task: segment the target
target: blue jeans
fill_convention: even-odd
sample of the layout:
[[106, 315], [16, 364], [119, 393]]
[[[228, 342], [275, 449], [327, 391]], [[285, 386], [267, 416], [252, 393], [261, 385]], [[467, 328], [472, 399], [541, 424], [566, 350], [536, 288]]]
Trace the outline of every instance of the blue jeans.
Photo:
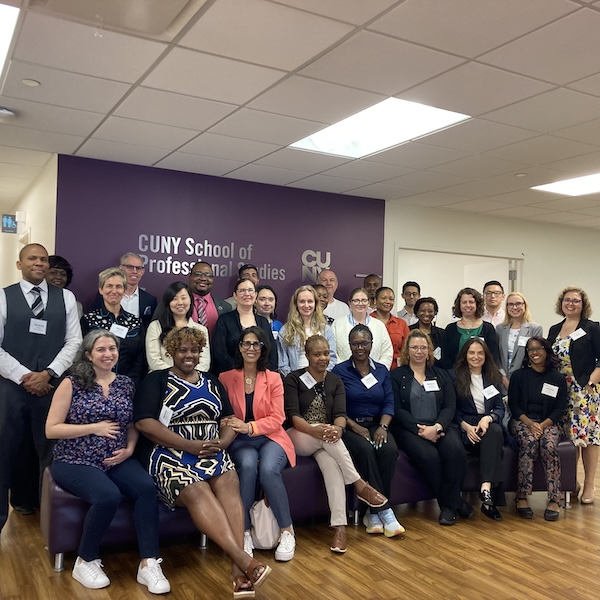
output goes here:
[[249, 511], [256, 497], [257, 480], [263, 489], [275, 516], [280, 528], [290, 527], [292, 523], [287, 493], [281, 474], [287, 463], [287, 457], [282, 447], [277, 443], [264, 436], [249, 437], [245, 435], [238, 435], [229, 447], [228, 450], [236, 466], [240, 483], [240, 491], [245, 513], [245, 530], [249, 530], [251, 526]]
[[52, 473], [55, 481], [65, 490], [81, 498], [90, 504], [84, 523], [78, 554], [82, 559], [88, 562], [99, 558], [99, 548], [102, 537], [115, 515], [123, 494], [132, 499], [134, 503], [134, 519], [141, 559], [159, 557], [158, 514], [158, 501], [156, 489], [152, 478], [135, 458], [131, 457], [105, 472], [95, 467], [56, 461], [52, 464]]

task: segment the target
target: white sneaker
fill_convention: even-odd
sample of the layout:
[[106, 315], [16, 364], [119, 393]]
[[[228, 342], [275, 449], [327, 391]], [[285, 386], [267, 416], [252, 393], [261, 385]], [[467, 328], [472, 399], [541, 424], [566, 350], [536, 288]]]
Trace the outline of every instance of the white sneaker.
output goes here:
[[363, 517], [363, 523], [366, 528], [366, 533], [371, 534], [379, 534], [384, 533], [384, 527], [378, 513], [372, 513], [368, 510]]
[[137, 582], [146, 586], [151, 593], [158, 594], [168, 593], [171, 589], [170, 583], [163, 574], [160, 564], [162, 563], [162, 558], [157, 559], [149, 558], [145, 567], [140, 564], [137, 573]]
[[253, 557], [253, 550], [254, 548], [252, 539], [251, 535], [249, 531], [245, 531], [244, 534], [244, 552], [245, 552], [251, 557]]
[[110, 581], [102, 569], [102, 564], [100, 559], [96, 559], [92, 561], [88, 562], [79, 557], [78, 556], [73, 567], [72, 576], [73, 578], [84, 586], [91, 589], [98, 589], [106, 587], [110, 584]]
[[294, 535], [287, 531], [283, 531], [280, 537], [278, 546], [275, 551], [275, 560], [280, 561], [289, 561], [293, 558], [296, 544]]
[[393, 537], [405, 532], [405, 528], [397, 521], [395, 514], [391, 508], [385, 510], [378, 513], [378, 515], [383, 524], [384, 528], [384, 535], [387, 537]]

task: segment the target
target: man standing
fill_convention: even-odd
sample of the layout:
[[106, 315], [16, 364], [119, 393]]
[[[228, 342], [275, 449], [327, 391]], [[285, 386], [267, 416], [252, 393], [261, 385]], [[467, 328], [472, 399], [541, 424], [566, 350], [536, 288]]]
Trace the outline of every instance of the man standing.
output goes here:
[[414, 308], [416, 301], [421, 297], [421, 289], [419, 284], [414, 281], [406, 281], [402, 287], [402, 293], [401, 295], [405, 302], [403, 309], [398, 312], [397, 316], [405, 321], [409, 326], [418, 322], [418, 318], [414, 313]]
[[197, 322], [205, 326], [211, 335], [218, 318], [221, 314], [232, 311], [232, 306], [222, 299], [210, 294], [214, 283], [214, 277], [212, 267], [209, 263], [203, 262], [198, 262], [193, 266], [189, 276], [189, 288], [192, 293], [193, 307], [192, 319]]
[[[121, 257], [119, 267], [126, 277], [126, 288], [125, 293], [121, 301], [121, 307], [126, 311], [141, 319], [145, 329], [147, 328], [157, 307], [157, 298], [139, 287], [139, 284], [144, 274], [145, 269], [142, 257], [138, 254], [131, 252], [127, 252]], [[94, 301], [93, 310], [103, 309], [103, 300], [99, 293]]]
[[22, 281], [0, 291], [0, 530], [8, 519], [8, 496], [12, 474], [20, 467], [19, 447], [28, 436], [32, 437], [39, 460], [40, 474], [52, 461], [52, 443], [45, 437], [45, 421], [53, 392], [64, 373], [71, 365], [82, 340], [75, 297], [70, 291], [48, 285], [44, 278], [49, 265], [47, 249], [38, 244], [29, 244], [20, 251], [17, 267], [22, 272]]
[[484, 313], [481, 320], [491, 323], [495, 327], [503, 322], [505, 317], [505, 312], [502, 308], [502, 303], [505, 297], [503, 286], [499, 281], [493, 280], [485, 283], [483, 293], [485, 305]]
[[[255, 288], [259, 285], [260, 281], [257, 268], [251, 264], [243, 264], [238, 270], [238, 279], [242, 280], [246, 279], [252, 281], [254, 284]], [[237, 303], [233, 295], [225, 300], [230, 304], [233, 310], [237, 308]]]
[[364, 278], [363, 282], [363, 286], [367, 293], [369, 301], [368, 309], [369, 313], [370, 313], [376, 310], [375, 299], [376, 292], [382, 285], [382, 281], [381, 277], [375, 274], [369, 274]]
[[328, 307], [323, 311], [325, 315], [334, 319], [348, 315], [350, 312], [348, 305], [335, 298], [334, 295], [338, 287], [338, 280], [334, 271], [330, 269], [324, 269], [318, 274], [317, 282], [325, 287], [328, 293]]

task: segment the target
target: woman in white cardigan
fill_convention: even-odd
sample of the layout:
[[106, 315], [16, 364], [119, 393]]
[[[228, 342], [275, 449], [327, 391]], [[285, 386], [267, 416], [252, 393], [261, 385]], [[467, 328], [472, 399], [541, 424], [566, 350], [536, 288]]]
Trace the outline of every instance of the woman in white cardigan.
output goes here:
[[351, 358], [351, 352], [348, 340], [350, 330], [357, 324], [364, 324], [371, 330], [373, 337], [370, 358], [376, 362], [382, 363], [389, 370], [391, 366], [393, 357], [393, 346], [385, 325], [377, 319], [371, 317], [368, 313], [368, 296], [365, 288], [355, 288], [351, 293], [349, 299], [350, 314], [336, 319], [332, 326], [336, 342], [336, 351], [338, 363]]
[[146, 355], [149, 368], [149, 372], [171, 368], [174, 360], [168, 355], [164, 346], [164, 341], [168, 333], [173, 329], [177, 329], [186, 326], [198, 329], [205, 335], [206, 344], [201, 353], [198, 365], [199, 370], [205, 372], [210, 370], [211, 356], [208, 331], [206, 327], [192, 320], [192, 297], [186, 284], [182, 282], [175, 282], [167, 287], [159, 304], [152, 320], [147, 329], [145, 341]]

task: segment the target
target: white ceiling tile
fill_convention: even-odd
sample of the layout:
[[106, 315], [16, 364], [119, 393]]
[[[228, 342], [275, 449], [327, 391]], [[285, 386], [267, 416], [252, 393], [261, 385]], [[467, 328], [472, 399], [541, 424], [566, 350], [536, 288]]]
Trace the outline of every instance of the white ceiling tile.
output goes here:
[[188, 154], [181, 152], [175, 152], [153, 165], [155, 167], [194, 173], [217, 176], [222, 176], [246, 164], [239, 161], [227, 160], [219, 158], [202, 156], [195, 154]]
[[585, 218], [585, 215], [576, 213], [560, 212], [553, 212], [555, 213], [544, 214], [538, 214], [534, 216], [523, 216], [524, 219], [534, 220], [538, 222], [559, 223], [567, 223], [572, 224], [571, 221], [579, 221], [583, 218]]
[[427, 169], [437, 165], [468, 156], [467, 152], [460, 151], [452, 149], [428, 145], [417, 142], [408, 142], [368, 157], [362, 160], [366, 162], [374, 162], [401, 166], [414, 169]]
[[288, 187], [291, 187], [329, 192], [334, 193], [342, 193], [355, 188], [363, 184], [362, 181], [352, 179], [333, 177], [322, 174], [317, 174], [288, 184]]
[[263, 0], [220, 0], [209, 8], [192, 28], [179, 40], [179, 45], [250, 62], [287, 70], [296, 69], [315, 55], [323, 51], [353, 30], [353, 26]]
[[41, 171], [43, 167], [37, 166], [23, 165], [17, 164], [5, 163], [0, 161], [0, 177], [10, 177], [18, 179], [24, 179], [30, 181], [34, 179]]
[[552, 132], [553, 136], [562, 137], [581, 142], [598, 146], [600, 145], [600, 118], [567, 128], [557, 130]]
[[555, 194], [539, 191], [540, 202], [534, 205], [537, 208], [541, 208], [554, 211], [572, 211], [576, 212], [582, 209], [598, 208], [600, 205], [598, 201], [589, 199], [585, 197], [567, 197], [557, 198]]
[[222, 103], [143, 87], [139, 87], [132, 92], [114, 113], [115, 115], [135, 119], [201, 131], [211, 126], [238, 108], [236, 105]]
[[398, 97], [474, 116], [552, 89], [552, 85], [494, 68], [472, 62], [453, 69], [398, 95]]
[[279, 145], [271, 144], [250, 140], [209, 133], [204, 133], [179, 149], [182, 152], [237, 161], [251, 162], [275, 151], [281, 147]]
[[256, 164], [271, 166], [286, 169], [317, 173], [336, 166], [346, 163], [349, 159], [319, 153], [287, 148], [283, 148], [256, 161]]
[[70, 154], [84, 141], [84, 137], [52, 132], [43, 131], [0, 124], [0, 139], [4, 146], [12, 146], [23, 149], [29, 149], [46, 152]]
[[163, 44], [105, 30], [99, 31], [93, 27], [45, 16], [29, 11], [26, 16], [25, 22], [18, 38], [14, 56], [21, 60], [77, 73], [86, 74], [117, 81], [132, 83], [138, 80], [160, 56], [167, 46]]
[[249, 104], [250, 108], [291, 116], [324, 122], [331, 124], [379, 102], [385, 99], [385, 96], [362, 91], [300, 76], [294, 76], [281, 82], [260, 96]]
[[600, 96], [600, 73], [587, 77], [571, 83], [566, 87], [568, 87], [581, 92], [588, 93], [593, 95]]
[[145, 146], [173, 150], [184, 144], [199, 133], [191, 130], [119, 117], [110, 117], [94, 132], [93, 139], [114, 141], [137, 146]]
[[248, 101], [269, 87], [284, 76], [284, 72], [261, 66], [253, 65], [230, 59], [184, 49], [176, 48], [142, 81], [144, 86], [170, 91], [187, 95], [225, 102], [238, 105]]
[[496, 181], [488, 178], [484, 180], [475, 180], [437, 190], [446, 194], [452, 194], [474, 199], [495, 196], [499, 195], [519, 189], [518, 185], [511, 181], [502, 180]]
[[594, 152], [592, 153], [557, 161], [546, 164], [545, 167], [561, 172], [557, 179], [564, 179], [570, 177], [574, 177], [596, 173], [600, 172], [600, 152]]
[[4, 163], [26, 165], [40, 167], [44, 166], [53, 154], [46, 152], [41, 152], [33, 150], [28, 150], [12, 147], [4, 146], [0, 146], [0, 162]]
[[568, 224], [571, 226], [576, 226], [596, 228], [600, 228], [600, 218], [591, 218], [587, 217], [583, 220], [579, 221], [572, 221]]
[[524, 206], [514, 207], [515, 206], [506, 208], [488, 212], [487, 215], [504, 216], [512, 218], [523, 218], [530, 217], [532, 218], [549, 214], [549, 211], [529, 206]]
[[536, 133], [523, 129], [495, 123], [478, 119], [473, 119], [440, 132], [429, 135], [418, 140], [424, 144], [460, 150], [469, 153], [478, 153], [536, 136]]
[[388, 164], [378, 163], [362, 160], [354, 160], [343, 165], [328, 170], [325, 174], [337, 177], [345, 177], [374, 182], [382, 181], [403, 175], [411, 172], [411, 169]]
[[349, 195], [373, 198], [377, 198], [387, 200], [393, 200], [404, 197], [414, 195], [415, 191], [414, 189], [403, 188], [385, 183], [372, 183], [368, 185], [355, 188], [346, 192]]
[[565, 0], [501, 0], [442, 0], [407, 0], [368, 27], [403, 39], [410, 40], [464, 56], [473, 57], [516, 38], [578, 8]]
[[0, 96], [0, 105], [5, 106], [16, 113], [17, 118], [11, 121], [11, 126], [73, 135], [86, 136], [90, 134], [105, 116], [100, 113], [96, 113], [46, 104], [42, 104], [25, 100]]
[[212, 128], [210, 133], [215, 133], [281, 145], [288, 145], [323, 128], [323, 124], [301, 119], [248, 109], [241, 109]]
[[251, 164], [242, 167], [228, 174], [227, 177], [235, 179], [280, 185], [285, 185], [311, 175], [311, 173], [277, 168], [263, 165]]
[[577, 212], [577, 214], [582, 215], [598, 217], [600, 217], [600, 206], [596, 206], [598, 207], [586, 208], [580, 208]]
[[373, 18], [386, 9], [398, 1], [398, 0], [353, 0], [274, 0], [278, 3], [294, 7], [340, 20], [358, 25], [360, 25]]
[[490, 156], [480, 155], [476, 155], [461, 159], [431, 168], [430, 170], [435, 172], [452, 174], [463, 178], [482, 179], [496, 175], [509, 172], [526, 167], [526, 163], [518, 163], [511, 160], [506, 160], [496, 159]]
[[540, 192], [536, 190], [526, 189], [519, 190], [492, 196], [488, 196], [487, 199], [492, 200], [496, 200], [506, 204], [519, 206], [524, 205], [534, 205], [540, 202]]
[[[109, 112], [115, 105], [129, 90], [131, 86], [127, 84], [40, 66], [12, 60], [3, 90], [5, 96], [60, 106], [96, 112]], [[35, 87], [26, 86], [22, 83], [22, 79], [31, 79], [40, 82], [41, 86]]]
[[89, 139], [77, 152], [77, 156], [109, 161], [135, 164], [149, 166], [153, 164], [165, 156], [167, 151], [164, 149], [145, 147], [105, 140], [95, 139]]
[[600, 98], [594, 97], [567, 89], [556, 89], [486, 114], [485, 119], [544, 133], [567, 127], [597, 118], [600, 113]]
[[394, 185], [404, 188], [416, 190], [421, 192], [434, 190], [440, 188], [467, 182], [467, 179], [449, 174], [441, 173], [437, 173], [429, 171], [412, 171], [414, 172], [387, 180], [385, 184]]
[[510, 207], [510, 205], [495, 199], [482, 198], [480, 199], [476, 199], [459, 202], [452, 204], [448, 204], [444, 206], [445, 209], [454, 210], [472, 213], [484, 213], [493, 210], [497, 210]]
[[430, 208], [441, 207], [449, 204], [453, 204], [462, 201], [459, 196], [452, 195], [435, 192], [425, 192], [427, 193], [418, 194], [396, 199], [392, 201], [395, 204], [399, 204], [408, 206], [425, 207]]
[[301, 74], [336, 83], [374, 92], [393, 95], [460, 64], [463, 60], [446, 54], [374, 33], [364, 31], [357, 34], [301, 71]]
[[[528, 167], [511, 172], [487, 178], [485, 181], [492, 182], [499, 182], [510, 186], [515, 190], [527, 190], [534, 186], [541, 185], [546, 183], [564, 178], [564, 174], [555, 169], [551, 169], [546, 166], [528, 166]], [[516, 177], [517, 173], [524, 173], [526, 177]]]
[[597, 42], [600, 25], [600, 14], [592, 9], [584, 8], [506, 45], [480, 57], [480, 61], [538, 78], [553, 83], [564, 84], [599, 72], [600, 46]]

